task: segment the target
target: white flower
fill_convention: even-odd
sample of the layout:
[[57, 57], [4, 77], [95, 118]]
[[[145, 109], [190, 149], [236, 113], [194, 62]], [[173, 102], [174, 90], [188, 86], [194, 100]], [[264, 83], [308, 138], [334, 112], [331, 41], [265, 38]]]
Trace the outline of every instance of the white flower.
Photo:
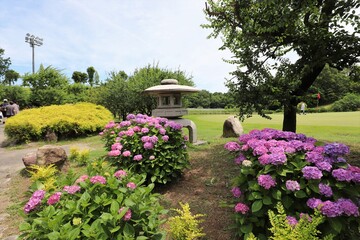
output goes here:
[[253, 163], [249, 160], [243, 160], [242, 165], [246, 167], [250, 167], [252, 164]]

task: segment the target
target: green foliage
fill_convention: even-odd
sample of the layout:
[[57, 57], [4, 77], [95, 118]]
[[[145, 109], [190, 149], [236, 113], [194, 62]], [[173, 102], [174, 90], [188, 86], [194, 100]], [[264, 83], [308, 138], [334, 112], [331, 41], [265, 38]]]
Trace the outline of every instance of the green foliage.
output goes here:
[[[239, 114], [242, 119], [252, 115], [254, 111], [267, 118], [264, 110], [279, 102], [284, 108], [284, 130], [296, 131], [296, 105], [307, 92], [318, 76], [326, 65], [339, 69], [347, 68], [358, 62], [360, 24], [359, 17], [355, 10], [359, 6], [357, 0], [335, 2], [330, 0], [320, 1], [312, 0], [308, 1], [276, 0], [271, 1], [233, 0], [208, 0], [205, 12], [208, 22], [203, 27], [213, 30], [209, 37], [220, 37], [223, 42], [220, 50], [229, 50], [234, 57], [226, 62], [237, 65], [237, 70], [231, 73], [234, 77], [228, 80], [226, 84], [240, 109]], [[295, 61], [290, 61], [289, 56], [297, 55]], [[354, 27], [345, 28], [346, 24]]]
[[184, 168], [189, 167], [189, 159], [186, 147], [186, 142], [181, 130], [181, 125], [164, 118], [154, 118], [140, 114], [136, 115], [130, 114], [127, 121], [123, 121], [118, 124], [111, 122], [106, 126], [104, 131], [101, 133], [105, 142], [105, 146], [108, 151], [109, 162], [120, 168], [128, 168], [137, 173], [147, 173], [147, 181], [164, 184], [180, 176]]
[[[314, 215], [303, 215], [295, 226], [289, 224], [286, 213], [282, 204], [278, 201], [276, 208], [278, 213], [276, 214], [271, 210], [268, 211], [268, 214], [271, 225], [270, 232], [271, 230], [272, 235], [269, 239], [278, 240], [296, 240], [300, 239], [309, 240], [315, 240], [320, 239], [318, 235], [322, 233], [316, 228], [324, 221], [324, 215], [323, 217], [317, 209]], [[329, 235], [321, 239], [333, 239], [332, 235]]]
[[11, 66], [11, 62], [10, 58], [5, 58], [3, 57], [5, 50], [1, 48], [0, 49], [0, 80], [6, 75], [4, 74], [8, 71], [10, 64]]
[[78, 71], [74, 71], [72, 75], [72, 80], [73, 78], [74, 83], [80, 83], [85, 84], [87, 82], [88, 78], [88, 77], [87, 73], [80, 72]]
[[106, 82], [100, 86], [98, 96], [96, 102], [106, 107], [117, 117], [124, 120], [127, 114], [134, 113], [144, 113], [150, 115], [152, 110], [156, 107], [156, 102], [155, 98], [148, 95], [144, 95], [142, 92], [147, 88], [160, 84], [161, 80], [168, 78], [173, 78], [178, 80], [179, 84], [188, 85], [193, 85], [191, 78], [186, 75], [186, 73], [180, 70], [174, 70], [176, 71], [161, 68], [157, 65], [150, 65], [150, 64], [142, 68], [135, 69], [133, 76], [129, 76], [123, 71], [115, 72], [111, 72]]
[[70, 153], [69, 160], [78, 163], [76, 164], [80, 166], [84, 166], [88, 163], [89, 159], [90, 150], [88, 149], [82, 149], [82, 150], [76, 147], [71, 147], [70, 149]]
[[198, 239], [206, 235], [202, 232], [202, 228], [199, 227], [199, 223], [203, 221], [198, 219], [203, 217], [206, 215], [200, 214], [192, 215], [189, 204], [187, 203], [184, 204], [180, 203], [181, 209], [174, 209], [178, 215], [174, 217], [169, 218], [168, 223], [170, 228], [169, 231], [171, 235], [171, 239], [176, 240], [193, 240]]
[[356, 111], [359, 109], [360, 109], [360, 94], [350, 94], [352, 93], [345, 95], [343, 98], [337, 101], [333, 104], [331, 109], [336, 112]]
[[21, 110], [28, 107], [30, 103], [30, 98], [31, 92], [30, 88], [26, 87], [18, 86], [10, 86], [0, 85], [0, 98], [1, 100], [5, 98], [9, 100], [16, 101], [19, 105]]
[[98, 84], [99, 82], [99, 77], [94, 67], [92, 66], [91, 66], [87, 68], [88, 81], [91, 87], [95, 84]]
[[36, 106], [46, 106], [54, 104], [63, 104], [66, 97], [66, 88], [69, 84], [68, 78], [57, 69], [51, 66], [45, 68], [41, 64], [39, 69], [36, 73], [32, 74], [28, 73], [23, 76], [23, 85], [31, 87], [31, 95], [30, 99], [31, 105]]
[[11, 138], [19, 142], [43, 139], [49, 129], [56, 134], [59, 138], [72, 137], [76, 137], [95, 133], [101, 130], [108, 121], [112, 119], [111, 113], [106, 109], [104, 107], [88, 103], [79, 103], [75, 104], [56, 105], [20, 111], [20, 113], [8, 120], [5, 127], [5, 133]]
[[[21, 235], [18, 239], [136, 239], [164, 239], [164, 234], [159, 229], [164, 220], [160, 220], [160, 215], [165, 213], [164, 209], [159, 205], [158, 195], [150, 193], [154, 187], [153, 183], [148, 186], [141, 185], [145, 179], [145, 175], [133, 175], [129, 172], [123, 172], [126, 174], [116, 177], [112, 175], [105, 177], [99, 175], [93, 176], [82, 175], [73, 185], [65, 187], [54, 194], [46, 191], [45, 195], [35, 207], [24, 207], [27, 211], [24, 216], [25, 220], [20, 226]], [[34, 203], [34, 194], [31, 199]]]
[[4, 84], [8, 84], [9, 86], [13, 84], [13, 83], [17, 81], [20, 76], [21, 75], [17, 72], [13, 70], [9, 70], [5, 72], [5, 78], [3, 82]]
[[58, 172], [55, 165], [51, 164], [47, 166], [41, 166], [34, 164], [29, 167], [29, 170], [26, 170], [30, 173], [30, 177], [32, 184], [32, 189], [33, 191], [41, 189], [46, 190], [46, 191], [55, 189], [56, 185], [55, 177]]

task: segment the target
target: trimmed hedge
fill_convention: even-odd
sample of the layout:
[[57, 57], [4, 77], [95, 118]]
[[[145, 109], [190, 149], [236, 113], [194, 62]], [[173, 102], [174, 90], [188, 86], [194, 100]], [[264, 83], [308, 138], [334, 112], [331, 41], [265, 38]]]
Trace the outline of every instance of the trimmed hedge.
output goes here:
[[55, 105], [31, 109], [24, 110], [13, 117], [7, 119], [5, 127], [5, 134], [10, 138], [19, 142], [34, 141], [43, 139], [48, 132], [54, 132], [59, 138], [76, 137], [99, 132], [109, 121], [113, 119], [113, 115], [105, 107], [89, 103], [78, 103], [76, 104]]

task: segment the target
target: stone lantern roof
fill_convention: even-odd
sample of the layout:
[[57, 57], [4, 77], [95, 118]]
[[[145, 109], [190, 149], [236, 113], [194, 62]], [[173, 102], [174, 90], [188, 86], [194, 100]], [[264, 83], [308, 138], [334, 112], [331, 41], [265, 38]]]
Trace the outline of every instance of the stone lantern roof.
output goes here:
[[152, 95], [157, 95], [163, 93], [183, 93], [181, 94], [194, 93], [199, 92], [200, 90], [193, 87], [184, 85], [180, 85], [178, 84], [178, 80], [174, 79], [165, 79], [161, 81], [161, 85], [158, 85], [145, 89], [144, 92], [145, 93]]

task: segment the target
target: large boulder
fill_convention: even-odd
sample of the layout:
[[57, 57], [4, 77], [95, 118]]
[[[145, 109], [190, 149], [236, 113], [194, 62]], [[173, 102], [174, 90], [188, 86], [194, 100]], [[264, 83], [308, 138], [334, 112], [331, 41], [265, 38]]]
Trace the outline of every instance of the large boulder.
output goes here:
[[234, 116], [231, 116], [226, 119], [223, 125], [223, 133], [222, 137], [228, 138], [229, 137], [239, 137], [242, 133], [243, 135], [243, 128], [239, 120], [239, 119]]
[[22, 160], [25, 166], [25, 167], [29, 167], [30, 165], [35, 164], [41, 166], [47, 166], [51, 164], [54, 164], [60, 171], [67, 163], [67, 156], [66, 151], [62, 148], [57, 146], [45, 145], [45, 146], [38, 148], [38, 149], [36, 153], [29, 153], [24, 156]]

